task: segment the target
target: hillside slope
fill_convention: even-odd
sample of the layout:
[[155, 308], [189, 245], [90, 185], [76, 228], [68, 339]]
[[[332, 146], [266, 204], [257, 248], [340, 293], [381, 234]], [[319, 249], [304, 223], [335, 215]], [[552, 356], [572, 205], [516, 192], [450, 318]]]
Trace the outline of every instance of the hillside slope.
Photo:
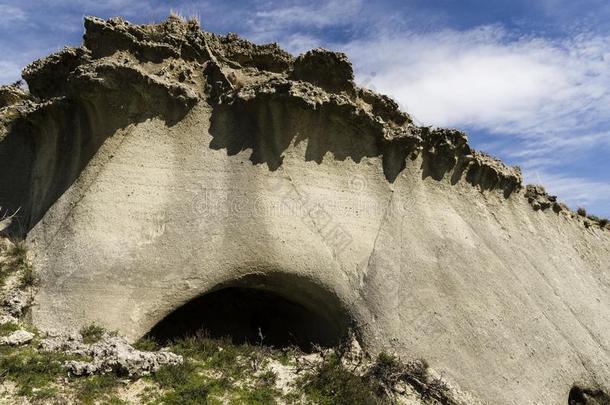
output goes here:
[[[468, 147], [466, 135], [458, 131], [417, 127], [394, 101], [354, 85], [351, 65], [343, 54], [316, 49], [295, 58], [273, 45], [258, 46], [232, 35], [219, 36], [201, 31], [197, 23], [172, 17], [159, 25], [136, 26], [119, 19], [86, 18], [84, 46], [65, 49], [24, 69], [30, 93], [4, 88], [0, 113], [0, 205], [9, 212], [18, 211], [9, 232], [26, 236], [41, 281], [30, 316], [41, 330], [71, 330], [96, 322], [135, 341], [184, 305], [210, 292], [225, 289], [252, 289], [277, 294], [316, 316], [294, 327], [294, 332], [337, 341], [353, 327], [369, 351], [389, 351], [406, 358], [424, 358], [455, 386], [491, 404], [565, 404], [573, 386], [610, 391], [610, 232], [603, 225], [573, 213], [538, 187], [523, 187], [520, 171]], [[319, 324], [331, 325], [316, 335]], [[279, 326], [267, 318], [270, 330]]]

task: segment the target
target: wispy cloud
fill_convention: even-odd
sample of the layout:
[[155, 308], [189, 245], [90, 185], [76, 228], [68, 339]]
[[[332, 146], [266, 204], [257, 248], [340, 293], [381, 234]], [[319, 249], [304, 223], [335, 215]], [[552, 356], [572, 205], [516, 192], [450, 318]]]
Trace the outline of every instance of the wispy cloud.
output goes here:
[[[393, 97], [422, 124], [472, 129], [473, 144], [523, 167], [528, 181], [546, 183], [549, 189], [572, 204], [589, 204], [610, 216], [610, 162], [602, 157], [610, 153], [610, 32], [594, 22], [610, 17], [610, 8], [604, 0], [583, 0], [583, 5], [565, 0], [542, 0], [533, 4], [525, 0], [514, 0], [522, 7], [504, 7], [527, 10], [516, 16], [534, 20], [513, 25], [507, 19], [494, 21], [491, 10], [500, 7], [483, 1], [467, 10], [437, 3], [380, 1], [367, 3], [362, 0], [273, 0], [241, 2], [236, 6], [201, 0], [179, 0], [168, 3], [155, 0], [112, 0], [108, 2], [56, 0], [52, 8], [36, 7], [32, 3], [7, 0], [0, 7], [0, 31], [6, 34], [0, 45], [4, 58], [0, 65], [0, 82], [17, 80], [21, 68], [30, 61], [66, 43], [76, 45], [80, 40], [82, 15], [95, 14], [105, 17], [120, 15], [139, 23], [158, 21], [172, 8], [186, 15], [200, 15], [205, 29], [221, 32], [238, 32], [257, 42], [280, 42], [283, 47], [294, 54], [319, 46], [345, 51], [352, 59], [360, 83]], [[564, 35], [550, 35], [537, 28], [550, 24], [570, 25]], [[471, 17], [465, 14], [476, 14], [477, 23], [459, 25]], [[585, 168], [588, 161], [597, 167]]]
[[346, 45], [362, 77], [376, 73], [370, 82], [379, 90], [393, 95], [417, 118], [425, 123], [434, 125], [482, 128], [496, 133], [515, 134], [525, 137], [555, 136], [558, 131], [562, 132], [589, 129], [607, 120], [610, 109], [610, 71], [606, 68], [610, 57], [610, 37], [599, 37], [583, 35], [567, 41], [553, 41], [541, 38], [515, 37], [500, 27], [482, 27], [467, 31], [448, 30], [422, 34], [413, 33], [385, 34], [370, 39], [358, 40]]
[[[448, 30], [421, 33], [407, 32], [381, 32], [372, 37], [355, 40], [343, 45], [354, 62], [361, 83], [393, 97], [422, 124], [472, 129], [500, 142], [490, 151], [523, 166], [527, 181], [544, 182], [550, 190], [566, 199], [570, 204], [589, 205], [599, 212], [610, 215], [610, 178], [595, 182], [585, 176], [575, 177], [569, 174], [585, 162], [604, 153], [610, 154], [610, 37], [583, 32], [568, 39], [555, 39], [516, 35], [501, 26], [486, 26], [462, 31]], [[588, 171], [610, 170], [610, 161], [603, 167], [591, 167]]]
[[17, 63], [10, 61], [0, 61], [0, 83], [8, 83], [16, 81], [18, 79], [21, 66]]
[[4, 28], [10, 24], [14, 24], [20, 22], [25, 21], [28, 15], [20, 8], [16, 6], [5, 4], [0, 4], [0, 25]]
[[264, 24], [279, 29], [289, 28], [293, 29], [300, 26], [321, 28], [343, 24], [351, 24], [355, 15], [362, 9], [363, 0], [328, 0], [300, 3], [286, 7], [276, 7], [256, 12], [254, 16], [257, 24]]

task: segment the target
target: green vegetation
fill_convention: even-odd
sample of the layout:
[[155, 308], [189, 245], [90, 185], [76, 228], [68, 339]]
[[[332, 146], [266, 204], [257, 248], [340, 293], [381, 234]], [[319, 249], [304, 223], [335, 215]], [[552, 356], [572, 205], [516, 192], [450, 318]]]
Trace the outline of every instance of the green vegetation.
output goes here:
[[82, 335], [84, 343], [89, 344], [95, 343], [101, 340], [105, 332], [106, 332], [104, 328], [100, 326], [95, 324], [91, 324], [91, 325], [84, 327], [80, 330], [80, 334]]
[[298, 386], [315, 404], [382, 404], [393, 403], [393, 390], [396, 385], [402, 383], [410, 386], [425, 400], [431, 400], [444, 405], [453, 405], [456, 403], [449, 397], [449, 389], [443, 381], [430, 375], [428, 365], [424, 360], [419, 360], [408, 363], [404, 363], [396, 357], [382, 352], [370, 367], [367, 372], [360, 376], [347, 369], [341, 362], [341, 356], [334, 351], [331, 355], [326, 356], [322, 364], [316, 372], [307, 374], [299, 380]]
[[6, 336], [20, 329], [18, 325], [15, 323], [10, 322], [0, 325], [0, 336]]
[[[227, 339], [211, 339], [201, 332], [194, 336], [175, 340], [167, 345], [170, 350], [185, 357], [182, 364], [164, 366], [156, 372], [143, 378], [139, 399], [144, 403], [174, 405], [231, 403], [236, 404], [253, 404], [300, 403], [360, 405], [389, 404], [394, 403], [394, 388], [400, 384], [408, 385], [424, 399], [428, 399], [437, 404], [454, 405], [448, 395], [448, 388], [441, 380], [430, 376], [425, 360], [405, 364], [396, 357], [381, 353], [374, 362], [367, 361], [363, 371], [355, 371], [357, 367], [344, 365], [346, 347], [341, 346], [334, 350], [319, 350], [319, 361], [309, 360], [302, 364], [304, 353], [297, 348], [275, 349], [261, 345], [233, 344]], [[28, 397], [31, 401], [54, 400], [67, 397], [79, 404], [122, 404], [118, 390], [134, 382], [115, 372], [102, 375], [78, 377], [69, 374], [64, 365], [67, 360], [89, 360], [85, 358], [58, 353], [39, 352], [34, 345], [19, 347], [0, 347], [0, 376], [17, 384], [17, 394]], [[276, 387], [278, 376], [268, 365], [270, 361], [289, 366], [288, 370], [300, 370], [293, 375], [289, 393], [285, 393]], [[87, 342], [97, 342], [103, 335], [105, 330], [95, 324], [82, 329]], [[150, 339], [143, 339], [134, 346], [140, 349], [159, 349], [158, 343]], [[0, 334], [7, 334], [19, 328], [16, 324], [7, 324], [0, 327]]]
[[[185, 357], [185, 362], [180, 365], [165, 366], [148, 378], [157, 383], [164, 393], [153, 402], [167, 404], [197, 404], [218, 402], [220, 398], [230, 397], [231, 403], [254, 404], [272, 404], [282, 395], [275, 388], [274, 384], [276, 376], [271, 372], [261, 372], [265, 359], [281, 357], [283, 353], [266, 347], [246, 344], [234, 345], [227, 339], [211, 339], [201, 332], [193, 336], [177, 340], [171, 344], [170, 350]], [[136, 347], [143, 348], [155, 347], [155, 343], [145, 338], [136, 344]]]
[[79, 404], [87, 405], [96, 403], [113, 404], [120, 404], [124, 403], [116, 396], [116, 390], [123, 383], [113, 374], [106, 374], [104, 375], [97, 375], [80, 378], [76, 381], [77, 385], [76, 392], [76, 398]]
[[160, 349], [161, 348], [159, 344], [154, 340], [147, 337], [144, 337], [133, 344], [133, 347], [137, 349], [137, 350], [146, 351], [155, 351]]
[[59, 377], [64, 376], [68, 374], [63, 367], [63, 362], [69, 358], [63, 354], [41, 353], [30, 347], [20, 348], [4, 347], [0, 347], [0, 374], [5, 378], [15, 382], [18, 387], [17, 393], [28, 397], [35, 400], [53, 397], [57, 391], [53, 384]]
[[358, 376], [347, 370], [341, 363], [340, 357], [335, 354], [326, 357], [317, 372], [306, 375], [299, 380], [297, 385], [307, 396], [314, 403], [324, 405], [380, 404], [383, 403], [383, 397], [375, 392], [368, 383], [367, 378]]
[[610, 221], [608, 218], [603, 218], [593, 215], [588, 215], [587, 218], [594, 222], [598, 223], [598, 224], [602, 229], [606, 228]]
[[420, 395], [422, 399], [432, 399], [441, 404], [451, 405], [455, 403], [449, 396], [449, 387], [440, 379], [429, 374], [429, 366], [425, 360], [418, 360], [407, 363], [402, 362], [397, 358], [382, 352], [377, 358], [376, 362], [368, 372], [369, 384], [377, 387], [378, 392], [388, 392], [395, 385], [400, 382], [408, 384], [416, 390]]
[[[79, 404], [90, 404], [99, 403], [116, 404], [121, 403], [115, 395], [117, 389], [122, 383], [118, 375], [114, 374], [99, 375], [83, 377], [71, 376], [64, 366], [65, 362], [71, 360], [84, 360], [83, 358], [62, 353], [40, 352], [31, 345], [22, 347], [0, 347], [0, 376], [17, 384], [17, 394], [28, 398], [34, 401], [56, 398], [61, 387], [72, 387]], [[2, 333], [19, 329], [17, 325], [11, 324], [1, 325]]]
[[22, 283], [23, 285], [24, 277], [33, 284], [36, 279], [32, 268], [27, 259], [27, 251], [25, 243], [21, 241], [10, 244], [2, 253], [3, 258], [0, 262], [0, 286], [3, 286], [7, 277], [11, 274], [21, 273]]
[[153, 380], [158, 383], [159, 387], [167, 392], [156, 402], [172, 405], [207, 403], [209, 392], [208, 384], [201, 378], [198, 368], [192, 361], [187, 361], [181, 365], [166, 366], [162, 367], [158, 372], [153, 375]]
[[577, 209], [577, 213], [579, 216], [586, 217], [587, 215], [587, 213], [585, 209], [581, 207], [580, 207], [578, 208]]
[[25, 288], [31, 286], [35, 286], [38, 282], [38, 278], [34, 272], [34, 271], [31, 265], [27, 265], [23, 270], [21, 275], [20, 284], [22, 288]]

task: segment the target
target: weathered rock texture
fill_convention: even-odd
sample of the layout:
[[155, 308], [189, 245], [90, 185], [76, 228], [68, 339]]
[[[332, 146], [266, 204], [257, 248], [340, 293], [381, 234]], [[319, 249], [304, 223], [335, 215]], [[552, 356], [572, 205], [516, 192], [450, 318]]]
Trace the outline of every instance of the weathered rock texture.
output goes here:
[[122, 337], [105, 334], [97, 342], [85, 343], [81, 335], [77, 334], [62, 334], [44, 339], [41, 343], [41, 350], [49, 352], [59, 352], [83, 357], [92, 360], [88, 361], [71, 360], [64, 365], [74, 375], [79, 376], [114, 372], [131, 377], [138, 377], [158, 371], [161, 366], [181, 364], [183, 360], [182, 356], [163, 350], [153, 352], [149, 351], [141, 351], [134, 348]]
[[24, 69], [29, 87], [29, 96], [5, 88], [0, 94], [0, 205], [11, 214], [21, 207], [9, 230], [27, 235], [42, 283], [30, 315], [42, 330], [79, 328], [94, 321], [134, 339], [143, 335], [177, 307], [219, 286], [243, 286], [272, 290], [344, 327], [354, 324], [369, 351], [391, 350], [405, 357], [422, 357], [460, 389], [492, 404], [565, 403], [573, 386], [610, 391], [610, 233], [599, 227], [584, 228], [583, 221], [537, 188], [524, 189], [519, 171], [471, 148], [460, 131], [418, 127], [391, 99], [354, 86], [352, 68], [344, 55], [316, 49], [295, 59], [275, 45], [256, 46], [233, 35], [223, 37], [201, 31], [197, 23], [171, 18], [159, 25], [137, 26], [118, 19], [87, 18], [83, 47], [65, 49]]
[[25, 330], [18, 330], [7, 336], [0, 337], [0, 345], [8, 345], [17, 346], [25, 344], [29, 342], [34, 338], [34, 334]]

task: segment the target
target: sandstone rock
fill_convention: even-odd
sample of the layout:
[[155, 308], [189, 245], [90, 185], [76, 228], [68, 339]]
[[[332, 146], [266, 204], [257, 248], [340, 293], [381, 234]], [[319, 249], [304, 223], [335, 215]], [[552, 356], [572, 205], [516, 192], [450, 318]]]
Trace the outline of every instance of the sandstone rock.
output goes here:
[[355, 90], [354, 78], [352, 66], [346, 55], [340, 52], [334, 52], [323, 49], [314, 49], [303, 54], [296, 58], [291, 76], [292, 79], [301, 80], [312, 83], [330, 92], [339, 92], [343, 91], [352, 92]]
[[17, 318], [21, 317], [25, 309], [29, 307], [31, 300], [30, 294], [24, 291], [16, 289], [12, 289], [14, 290], [10, 290], [5, 298], [3, 303], [5, 310], [9, 312], [9, 314]]
[[65, 366], [75, 375], [79, 376], [84, 375], [109, 373], [113, 371], [125, 374], [129, 376], [141, 376], [157, 371], [162, 365], [182, 364], [182, 356], [163, 350], [152, 352], [139, 351], [131, 346], [124, 338], [105, 334], [100, 341], [90, 344], [83, 343], [82, 337], [77, 334], [69, 334], [49, 338], [41, 341], [41, 349], [47, 351], [60, 351], [71, 354], [91, 357], [92, 361], [68, 361]]
[[[11, 156], [0, 160], [0, 200], [8, 213], [20, 209], [17, 233], [26, 233], [41, 280], [32, 311], [33, 323], [42, 330], [77, 330], [94, 320], [135, 340], [148, 333], [171, 313], [214, 291], [236, 288], [276, 293], [333, 325], [332, 339], [354, 325], [367, 352], [394, 350], [401, 356], [421, 355], [464, 390], [487, 402], [508, 405], [527, 403], [566, 403], [568, 392], [576, 381], [610, 391], [610, 349], [607, 327], [610, 323], [610, 288], [608, 284], [610, 233], [596, 227], [586, 230], [555, 198], [536, 188], [523, 189], [521, 171], [473, 149], [462, 131], [418, 126], [392, 99], [354, 86], [351, 65], [341, 54], [318, 50], [295, 59], [275, 45], [254, 45], [234, 35], [221, 36], [201, 31], [197, 23], [173, 18], [156, 25], [135, 25], [121, 19], [104, 20], [87, 17], [84, 45], [34, 63], [26, 73], [37, 97], [21, 99], [0, 111], [0, 156]], [[153, 359], [107, 342], [95, 361], [71, 366], [77, 374], [118, 366], [134, 374], [155, 368], [165, 357]], [[58, 346], [88, 354], [96, 351], [75, 338]], [[302, 329], [314, 331], [316, 322], [306, 322]], [[566, 215], [539, 212], [551, 208]]]
[[557, 203], [557, 197], [548, 195], [546, 191], [543, 186], [537, 185], [527, 185], [526, 188], [525, 196], [534, 209], [535, 210], [545, 210], [553, 206], [553, 210], [557, 213], [563, 210], [564, 207], [561, 204]]
[[0, 86], [0, 109], [13, 105], [19, 102], [28, 98], [28, 95], [19, 87], [15, 85]]
[[47, 99], [66, 95], [66, 90], [70, 76], [77, 67], [89, 61], [89, 51], [84, 48], [73, 48], [65, 47], [64, 49], [45, 58], [36, 61], [25, 68], [22, 73], [23, 78], [27, 81], [30, 92], [34, 95], [43, 99]]

